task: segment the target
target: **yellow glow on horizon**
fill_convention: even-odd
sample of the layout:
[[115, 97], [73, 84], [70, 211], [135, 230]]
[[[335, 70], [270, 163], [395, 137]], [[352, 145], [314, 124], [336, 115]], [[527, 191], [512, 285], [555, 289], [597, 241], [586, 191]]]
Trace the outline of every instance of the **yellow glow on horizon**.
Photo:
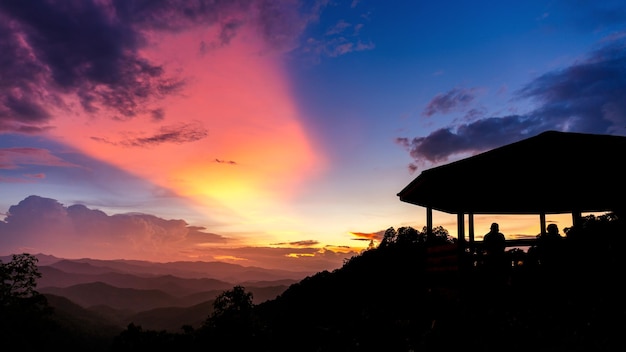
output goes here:
[[[491, 215], [482, 214], [478, 215], [474, 215], [474, 239], [481, 242], [483, 237], [489, 231], [491, 223], [495, 222], [499, 224], [500, 230], [507, 239], [533, 238], [541, 232], [540, 217], [538, 214], [528, 215], [513, 215], [493, 214]], [[457, 222], [457, 216], [454, 214], [449, 214], [441, 212], [434, 212], [433, 217], [433, 227], [443, 226], [448, 231], [451, 237], [457, 238], [458, 233]], [[557, 224], [561, 235], [565, 236], [564, 229], [572, 226], [572, 214], [568, 213], [560, 214], [546, 214], [546, 226], [551, 223]], [[467, 213], [464, 218], [465, 222], [464, 226], [465, 238], [468, 239], [469, 233], [469, 223]], [[600, 215], [604, 213], [582, 213], [583, 217], [591, 214]]]
[[218, 261], [238, 261], [236, 262], [248, 261], [248, 259], [244, 258], [237, 257], [233, 256], [223, 255], [217, 255], [219, 256], [214, 256], [214, 259]]
[[292, 258], [311, 257], [314, 257], [315, 255], [316, 254], [302, 253], [291, 253], [284, 256]]

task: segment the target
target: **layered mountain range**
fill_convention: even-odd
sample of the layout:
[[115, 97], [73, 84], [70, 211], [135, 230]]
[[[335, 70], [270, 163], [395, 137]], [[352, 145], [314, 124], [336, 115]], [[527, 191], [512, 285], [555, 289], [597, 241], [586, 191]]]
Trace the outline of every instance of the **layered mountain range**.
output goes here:
[[[90, 322], [123, 329], [131, 323], [155, 330], [179, 331], [183, 324], [198, 328], [212, 311], [212, 302], [220, 294], [236, 286], [242, 286], [253, 295], [253, 303], [258, 304], [275, 298], [292, 285], [313, 273], [248, 267], [220, 262], [178, 262], [160, 263], [131, 260], [64, 259], [38, 253], [38, 268], [41, 275], [37, 282], [37, 290], [46, 296], [54, 309], [72, 319], [80, 318]], [[11, 256], [0, 257], [3, 262], [11, 261]]]

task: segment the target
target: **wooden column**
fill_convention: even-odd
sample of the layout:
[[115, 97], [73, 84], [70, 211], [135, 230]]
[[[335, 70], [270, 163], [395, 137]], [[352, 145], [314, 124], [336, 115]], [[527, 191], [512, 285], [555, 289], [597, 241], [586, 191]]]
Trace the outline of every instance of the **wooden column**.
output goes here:
[[432, 238], [433, 230], [432, 232], [433, 227], [432, 210], [432, 208], [431, 207], [427, 207], [426, 218], [427, 236], [427, 240], [429, 240]]
[[582, 215], [580, 211], [576, 210], [572, 212], [572, 227], [576, 229], [579, 229], [582, 224]]
[[457, 216], [457, 237], [459, 244], [464, 244], [465, 242], [465, 233], [464, 214], [462, 213], [458, 213]]
[[474, 214], [472, 213], [468, 213], [468, 224], [469, 230], [468, 228], [469, 244], [470, 247], [473, 251], [475, 239], [474, 233], [475, 235], [474, 228]]

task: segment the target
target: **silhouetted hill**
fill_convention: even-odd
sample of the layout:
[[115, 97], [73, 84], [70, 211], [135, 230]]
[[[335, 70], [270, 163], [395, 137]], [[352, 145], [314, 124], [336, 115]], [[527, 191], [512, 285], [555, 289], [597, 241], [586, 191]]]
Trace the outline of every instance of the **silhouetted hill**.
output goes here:
[[[351, 259], [340, 269], [315, 274], [291, 286], [275, 300], [268, 301], [255, 307], [257, 317], [267, 329], [262, 341], [252, 338], [252, 344], [267, 343], [266, 351], [289, 351], [292, 346], [301, 346], [300, 351], [440, 351], [463, 350], [498, 351], [624, 351], [626, 346], [622, 331], [626, 328], [626, 296], [623, 228], [604, 228], [585, 237], [589, 242], [563, 242], [559, 265], [554, 267], [534, 262], [532, 257], [518, 254], [523, 264], [504, 268], [502, 272], [468, 261], [466, 265], [450, 271], [430, 271], [425, 250], [418, 245], [393, 246], [371, 250]], [[612, 238], [607, 235], [617, 230], [621, 236]]]
[[167, 275], [152, 277], [145, 277], [129, 274], [123, 274], [115, 272], [109, 272], [101, 273], [99, 269], [92, 273], [68, 273], [51, 266], [42, 266], [38, 268], [43, 276], [38, 281], [38, 287], [44, 288], [49, 287], [67, 287], [79, 284], [94, 282], [101, 282], [118, 287], [148, 290], [151, 289], [157, 289], [174, 296], [185, 296], [193, 293], [211, 290], [225, 290], [231, 288], [234, 284], [218, 280], [206, 278], [198, 279], [189, 279], [179, 278], [171, 275]]
[[[139, 346], [181, 351], [211, 350], [216, 351], [250, 350], [279, 352], [284, 351], [450, 351], [455, 350], [504, 351], [625, 351], [626, 347], [623, 332], [626, 328], [626, 295], [623, 226], [614, 226], [610, 218], [606, 224], [587, 223], [575, 239], [564, 239], [557, 262], [542, 262], [529, 253], [510, 253], [505, 266], [496, 270], [488, 265], [483, 253], [453, 252], [457, 261], [442, 268], [435, 259], [442, 248], [459, 248], [446, 240], [424, 241], [412, 231], [401, 232], [408, 236], [386, 237], [379, 248], [371, 249], [351, 258], [339, 269], [316, 273], [290, 285], [272, 299], [252, 305], [247, 294], [252, 291], [254, 296], [273, 295], [273, 288], [245, 288], [245, 292], [230, 290], [216, 297], [219, 304], [212, 306], [213, 299], [205, 300], [194, 306], [157, 306], [164, 301], [180, 299], [157, 290], [119, 289], [102, 283], [62, 288], [81, 297], [101, 294], [100, 300], [123, 300], [119, 296], [126, 295], [129, 300], [115, 308], [99, 305], [88, 308], [109, 322], [128, 325], [112, 342], [112, 350], [142, 350]], [[140, 297], [154, 306], [135, 313], [128, 312]], [[202, 300], [217, 292], [206, 291], [194, 297]], [[180, 333], [183, 325], [193, 328]]]
[[[190, 325], [197, 328], [200, 322], [206, 319], [212, 309], [195, 312], [193, 307], [201, 307], [206, 305], [231, 286], [222, 289], [207, 291], [203, 291], [179, 297], [172, 296], [161, 291], [152, 289], [146, 290], [115, 287], [101, 282], [95, 282], [65, 287], [41, 287], [38, 292], [57, 297], [62, 297], [84, 310], [97, 314], [92, 318], [103, 317], [103, 323], [112, 322], [123, 328], [130, 323], [138, 324], [134, 317], [139, 317], [141, 323], [154, 329], [171, 331], [173, 326], [177, 332], [183, 324]], [[283, 292], [288, 286], [254, 287], [250, 287], [249, 291], [253, 293], [254, 303], [257, 304], [275, 298]], [[185, 317], [190, 317], [195, 319], [184, 322]], [[67, 307], [63, 306], [58, 308], [62, 311]], [[200, 279], [181, 279], [195, 281]], [[72, 312], [64, 312], [71, 316]], [[146, 280], [159, 279], [157, 278], [150, 278]], [[170, 323], [169, 319], [174, 319]]]
[[64, 297], [52, 294], [44, 294], [49, 304], [54, 310], [55, 314], [59, 321], [67, 322], [67, 326], [72, 326], [72, 328], [88, 334], [93, 334], [107, 336], [113, 336], [119, 332], [119, 330], [125, 328], [125, 325], [120, 325], [115, 321], [109, 319], [105, 316], [81, 306]]
[[143, 311], [130, 316], [126, 320], [140, 326], [145, 329], [160, 331], [165, 330], [169, 332], [178, 333], [182, 333], [182, 326], [187, 325], [196, 329], [200, 328], [202, 324], [213, 311], [213, 299], [190, 307], [176, 307], [158, 308], [151, 310]]
[[116, 309], [127, 309], [136, 312], [162, 307], [180, 306], [184, 304], [180, 299], [167, 294], [158, 290], [142, 290], [126, 288], [119, 288], [100, 282], [81, 284], [63, 288], [46, 287], [39, 290], [42, 294], [52, 294], [65, 297], [78, 304], [86, 308], [96, 305], [106, 305]]
[[128, 309], [116, 309], [106, 305], [95, 305], [85, 309], [102, 317], [107, 321], [110, 321], [118, 326], [125, 327], [133, 321], [129, 318], [138, 313]]
[[67, 299], [63, 297], [50, 294], [45, 295], [49, 305], [53, 310], [52, 318], [54, 330], [50, 331], [50, 344], [57, 347], [63, 347], [68, 351], [109, 351], [112, 339], [120, 333], [126, 326], [121, 326], [99, 314], [83, 308]]
[[222, 281], [236, 283], [248, 281], [272, 281], [286, 279], [299, 280], [311, 274], [310, 272], [301, 272], [285, 270], [269, 269], [257, 267], [247, 267], [234, 264], [219, 262], [184, 261], [162, 263], [133, 260], [101, 260], [85, 258], [81, 259], [64, 259], [49, 265], [69, 273], [97, 273], [116, 272], [148, 277], [153, 276], [173, 275], [182, 278], [212, 278]]
[[375, 350], [409, 350], [411, 346], [407, 339], [431, 324], [433, 306], [429, 302], [427, 290], [421, 274], [423, 259], [417, 251], [399, 249], [368, 251], [351, 259], [341, 268], [330, 272], [326, 271], [310, 276], [291, 286], [277, 298], [254, 307], [266, 326], [272, 326], [272, 351], [288, 351], [290, 346], [301, 345], [303, 341], [310, 341], [308, 345], [302, 347], [301, 351], [329, 350], [344, 351], [355, 350], [355, 346], [362, 345]]

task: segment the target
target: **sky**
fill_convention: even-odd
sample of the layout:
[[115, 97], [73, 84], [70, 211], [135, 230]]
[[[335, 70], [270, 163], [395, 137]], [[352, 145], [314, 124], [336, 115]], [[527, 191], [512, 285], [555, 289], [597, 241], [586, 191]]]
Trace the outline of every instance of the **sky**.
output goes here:
[[[0, 0], [0, 255], [25, 252], [49, 254], [66, 258], [133, 259], [163, 262], [183, 260], [222, 261], [249, 266], [311, 271], [332, 270], [380, 239], [385, 229], [411, 226], [421, 230], [425, 225], [425, 209], [399, 201], [397, 194], [421, 171], [551, 130], [618, 135], [626, 135], [626, 4], [622, 1], [367, 1], [230, 0], [218, 1], [145, 0]], [[475, 216], [477, 239], [496, 221], [507, 238], [539, 234], [538, 216]], [[434, 224], [456, 235], [456, 215], [434, 212]], [[548, 215], [548, 222], [571, 227], [571, 215]]]

